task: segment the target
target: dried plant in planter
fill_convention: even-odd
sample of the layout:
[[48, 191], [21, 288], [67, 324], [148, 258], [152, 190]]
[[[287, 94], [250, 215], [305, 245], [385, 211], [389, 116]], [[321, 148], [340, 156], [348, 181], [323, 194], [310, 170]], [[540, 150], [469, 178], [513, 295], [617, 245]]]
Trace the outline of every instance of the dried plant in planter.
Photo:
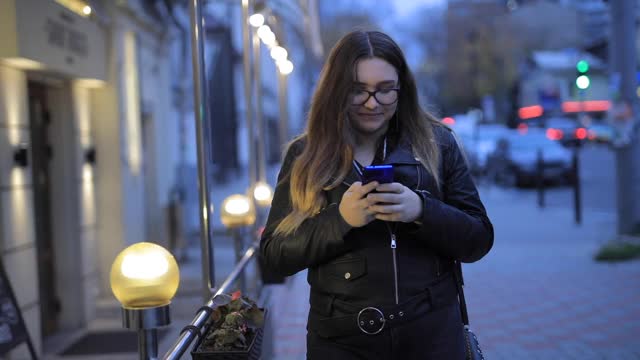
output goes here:
[[237, 351], [243, 351], [247, 350], [258, 330], [264, 326], [264, 310], [258, 307], [254, 301], [241, 295], [239, 291], [233, 294], [229, 303], [218, 307], [212, 314], [213, 325], [209, 328], [214, 331], [208, 331], [202, 341], [198, 350], [200, 352]]

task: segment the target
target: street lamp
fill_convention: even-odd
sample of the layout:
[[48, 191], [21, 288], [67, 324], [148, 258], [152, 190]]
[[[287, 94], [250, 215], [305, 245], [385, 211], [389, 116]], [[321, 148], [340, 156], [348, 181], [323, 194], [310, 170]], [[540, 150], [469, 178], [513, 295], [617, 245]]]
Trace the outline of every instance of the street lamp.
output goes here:
[[282, 75], [287, 75], [289, 74], [293, 71], [294, 67], [293, 63], [289, 60], [284, 59], [286, 60], [277, 62], [277, 65], [279, 70]]
[[222, 204], [221, 215], [221, 221], [225, 227], [234, 229], [238, 227], [252, 225], [255, 221], [255, 209], [247, 196], [242, 194], [235, 194], [226, 198]]
[[280, 46], [273, 46], [275, 47], [271, 48], [270, 54], [272, 58], [277, 62], [275, 63], [282, 61], [286, 61], [288, 54], [287, 50], [284, 48]]
[[263, 25], [265, 21], [263, 14], [257, 13], [255, 14], [254, 14], [249, 17], [249, 21], [250, 25], [257, 28]]
[[[288, 140], [288, 107], [286, 102], [287, 92], [287, 76], [293, 71], [294, 67], [293, 63], [287, 59], [288, 55], [288, 51], [283, 47], [279, 45], [275, 35], [269, 26], [265, 24], [264, 15], [257, 13], [249, 17], [249, 22], [256, 30], [256, 34], [261, 41], [270, 49], [270, 55], [275, 61], [278, 73], [278, 86], [280, 121], [279, 122], [279, 140], [282, 145]], [[258, 82], [256, 94], [257, 110], [256, 116], [259, 128], [264, 125], [261, 122], [262, 118], [261, 109], [261, 97], [259, 80], [260, 68], [258, 62], [260, 58], [260, 51], [255, 47], [259, 47], [259, 43], [254, 42], [255, 76]], [[264, 181], [264, 170], [262, 167], [259, 172], [260, 173], [259, 180]], [[261, 142], [259, 152], [264, 151], [264, 145]], [[263, 158], [264, 154], [260, 152], [260, 157]]]
[[112, 265], [110, 275], [110, 283], [113, 294], [122, 305], [123, 327], [138, 331], [138, 347], [140, 359], [156, 359], [158, 350], [157, 328], [171, 324], [169, 306], [179, 286], [179, 269], [176, 261], [169, 251], [159, 245], [148, 242], [141, 242], [129, 246], [118, 254]]
[[264, 36], [260, 37], [260, 38], [265, 45], [269, 48], [276, 46], [277, 43], [275, 35], [273, 32], [269, 32], [264, 34], [262, 35]]
[[273, 196], [273, 192], [271, 187], [265, 182], [258, 182], [254, 187], [253, 192], [253, 196], [257, 204], [262, 207], [268, 207], [271, 203]]

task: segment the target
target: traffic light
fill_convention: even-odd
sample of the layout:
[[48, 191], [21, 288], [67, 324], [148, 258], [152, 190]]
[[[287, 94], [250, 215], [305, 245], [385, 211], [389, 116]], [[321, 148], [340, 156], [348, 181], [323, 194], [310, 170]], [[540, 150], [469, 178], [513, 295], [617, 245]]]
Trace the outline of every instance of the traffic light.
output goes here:
[[575, 82], [578, 89], [582, 90], [586, 90], [590, 85], [590, 79], [588, 73], [590, 68], [589, 63], [583, 59], [577, 62], [576, 67], [577, 73]]

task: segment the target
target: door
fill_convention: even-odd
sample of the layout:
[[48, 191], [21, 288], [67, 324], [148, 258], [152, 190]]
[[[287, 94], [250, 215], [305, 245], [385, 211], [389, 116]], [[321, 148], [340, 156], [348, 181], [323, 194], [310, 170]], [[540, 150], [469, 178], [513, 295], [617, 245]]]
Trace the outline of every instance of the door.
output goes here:
[[29, 108], [32, 161], [32, 171], [35, 233], [36, 239], [40, 302], [42, 336], [52, 335], [58, 329], [58, 318], [61, 308], [60, 302], [56, 290], [54, 245], [53, 240], [53, 231], [51, 221], [51, 200], [50, 161], [53, 155], [49, 139], [49, 127], [51, 120], [50, 113], [47, 102], [47, 87], [41, 83], [32, 82], [28, 83], [28, 104]]

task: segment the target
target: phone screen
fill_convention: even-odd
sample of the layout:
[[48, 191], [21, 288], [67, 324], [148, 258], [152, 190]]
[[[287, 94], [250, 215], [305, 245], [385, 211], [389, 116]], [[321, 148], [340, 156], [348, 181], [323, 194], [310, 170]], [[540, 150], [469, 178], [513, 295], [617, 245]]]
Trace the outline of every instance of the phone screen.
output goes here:
[[384, 183], [389, 183], [393, 182], [393, 165], [374, 165], [372, 166], [367, 166], [363, 168], [362, 177], [362, 183], [366, 184], [373, 181], [376, 181], [381, 184]]

